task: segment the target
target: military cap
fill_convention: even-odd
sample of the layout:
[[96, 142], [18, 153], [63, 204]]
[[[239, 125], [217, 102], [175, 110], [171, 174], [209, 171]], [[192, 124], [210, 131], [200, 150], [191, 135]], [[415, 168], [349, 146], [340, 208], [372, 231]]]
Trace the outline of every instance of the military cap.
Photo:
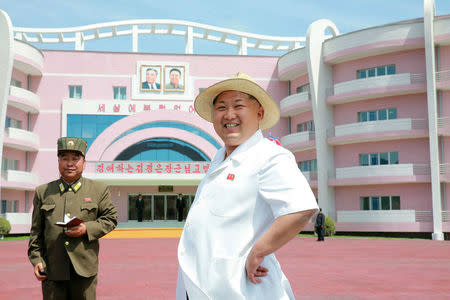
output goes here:
[[57, 146], [58, 154], [62, 151], [73, 151], [78, 152], [82, 155], [85, 156], [86, 153], [87, 143], [84, 139], [73, 137], [60, 137], [57, 142]]

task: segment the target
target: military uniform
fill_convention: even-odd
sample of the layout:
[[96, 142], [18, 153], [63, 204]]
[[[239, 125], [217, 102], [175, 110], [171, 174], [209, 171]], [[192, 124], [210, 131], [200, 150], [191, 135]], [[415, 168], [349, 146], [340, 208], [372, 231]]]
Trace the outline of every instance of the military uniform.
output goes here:
[[[81, 177], [70, 185], [61, 178], [55, 181], [40, 186], [36, 189], [33, 204], [32, 222], [28, 252], [29, 258], [34, 267], [39, 263], [43, 263], [47, 277], [42, 284], [44, 299], [95, 299], [95, 292], [97, 280], [99, 244], [98, 239], [114, 229], [117, 224], [117, 210], [111, 202], [109, 188], [105, 184]], [[64, 232], [65, 228], [58, 226], [56, 222], [63, 221], [65, 216], [71, 218], [75, 216], [83, 220], [87, 233], [79, 237], [69, 237]], [[64, 296], [58, 295], [58, 290], [70, 290], [69, 295]], [[83, 288], [86, 295], [81, 298], [74, 296], [76, 292], [83, 292]], [[77, 149], [77, 140], [68, 145]], [[58, 143], [58, 150], [65, 148]], [[84, 157], [85, 152], [80, 151]]]

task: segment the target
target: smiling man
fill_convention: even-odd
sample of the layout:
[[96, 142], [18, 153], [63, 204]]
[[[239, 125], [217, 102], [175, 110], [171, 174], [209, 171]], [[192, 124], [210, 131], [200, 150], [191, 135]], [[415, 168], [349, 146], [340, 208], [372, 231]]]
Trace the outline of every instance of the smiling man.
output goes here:
[[[36, 189], [33, 204], [32, 224], [28, 252], [29, 259], [34, 267], [34, 275], [42, 284], [43, 299], [96, 299], [96, 293], [99, 245], [98, 239], [114, 229], [117, 224], [117, 211], [110, 199], [109, 189], [105, 184], [84, 178], [82, 174], [85, 166], [85, 158], [87, 143], [83, 139], [63, 137], [58, 140], [58, 167], [61, 177], [57, 180], [41, 186]], [[76, 217], [82, 220], [81, 224], [64, 228], [55, 223]]]
[[297, 235], [318, 208], [315, 198], [306, 180], [299, 170], [294, 157], [289, 151], [264, 138], [261, 130], [270, 128], [278, 122], [280, 113], [277, 105], [270, 95], [246, 74], [238, 73], [235, 77], [216, 83], [198, 95], [194, 103], [197, 113], [203, 118], [213, 123], [215, 131], [224, 142], [224, 146], [216, 154], [205, 177], [198, 187], [195, 199], [188, 214], [178, 249], [179, 268], [177, 290], [177, 299], [199, 300], [204, 299], [294, 299], [290, 285], [273, 253]]

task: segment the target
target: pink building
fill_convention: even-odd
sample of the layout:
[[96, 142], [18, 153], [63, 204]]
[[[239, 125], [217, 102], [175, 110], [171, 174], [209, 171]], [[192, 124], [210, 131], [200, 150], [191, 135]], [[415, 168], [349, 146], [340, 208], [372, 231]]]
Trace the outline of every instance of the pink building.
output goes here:
[[[201, 89], [241, 71], [248, 73], [279, 102], [283, 118], [276, 126], [263, 134], [280, 137], [283, 146], [292, 151], [326, 215], [335, 220], [338, 231], [372, 232], [427, 232], [440, 241], [450, 229], [450, 186], [450, 124], [450, 53], [450, 15], [435, 17], [432, 1], [425, 0], [424, 18], [369, 28], [341, 35], [332, 21], [320, 20], [310, 25], [306, 37], [290, 38], [260, 36], [244, 33], [232, 35], [228, 30], [195, 23], [182, 22], [186, 44], [186, 54], [155, 54], [138, 52], [138, 35], [147, 32], [143, 25], [129, 21], [112, 24], [100, 33], [101, 24], [55, 32], [44, 29], [13, 28], [6, 13], [1, 12], [0, 39], [9, 42], [9, 46], [0, 50], [1, 61], [7, 62], [0, 73], [1, 124], [7, 124], [0, 138], [2, 148], [1, 211], [13, 224], [12, 233], [28, 232], [30, 224], [34, 188], [58, 177], [55, 141], [62, 136], [78, 136], [88, 140], [86, 177], [109, 183], [113, 202], [119, 209], [119, 222], [130, 223], [136, 219], [134, 202], [138, 193], [143, 193], [146, 206], [143, 219], [162, 225], [176, 219], [175, 197], [182, 192], [190, 207], [198, 184], [208, 169], [208, 163], [221, 144], [211, 125], [196, 115], [192, 103]], [[132, 36], [132, 53], [84, 51], [84, 43], [116, 34], [125, 26], [129, 26], [121, 33]], [[238, 55], [193, 55], [193, 44], [196, 37], [238, 46]], [[37, 43], [75, 43], [74, 51], [40, 50], [30, 44]], [[250, 56], [248, 50], [265, 48], [285, 51], [283, 56]], [[173, 72], [178, 73], [179, 83], [170, 80]], [[209, 30], [222, 34], [222, 38], [208, 34]], [[147, 79], [152, 71], [156, 82]], [[163, 24], [171, 35], [170, 24]]]

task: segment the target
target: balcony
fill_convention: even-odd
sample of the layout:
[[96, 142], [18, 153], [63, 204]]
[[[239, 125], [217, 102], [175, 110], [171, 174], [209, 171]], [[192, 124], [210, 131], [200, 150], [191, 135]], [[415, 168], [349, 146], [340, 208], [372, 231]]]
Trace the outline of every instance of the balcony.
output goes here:
[[450, 182], [450, 163], [444, 163], [440, 164], [440, 181], [443, 182]]
[[446, 70], [442, 71], [436, 72], [436, 86], [438, 89], [445, 90], [450, 90], [450, 70]]
[[40, 76], [42, 75], [43, 67], [44, 64], [42, 52], [33, 46], [25, 42], [18, 40], [14, 40], [14, 68], [19, 70], [27, 75]]
[[420, 164], [413, 164], [408, 164], [375, 165], [371, 166], [356, 166], [340, 168], [336, 168], [336, 177], [328, 180], [328, 184], [332, 186], [342, 186], [361, 185], [382, 184], [408, 183], [427, 182], [431, 182], [430, 169], [430, 165]]
[[407, 94], [422, 93], [426, 93], [426, 79], [425, 74], [416, 74], [405, 73], [401, 74], [397, 74], [358, 79], [335, 84], [333, 88], [327, 90], [327, 102], [331, 104], [338, 104], [363, 100]]
[[5, 213], [3, 217], [9, 221], [11, 225], [11, 229], [10, 234], [18, 234], [29, 233], [30, 231], [32, 219], [32, 214], [30, 213]]
[[312, 103], [309, 92], [303, 92], [301, 93], [294, 94], [285, 98], [280, 101], [280, 109], [282, 117], [288, 117], [296, 115], [303, 112], [310, 111], [312, 108]]
[[315, 147], [315, 133], [311, 131], [304, 131], [306, 132], [301, 132], [290, 134], [285, 136], [280, 139], [282, 145], [286, 148], [295, 153], [296, 152], [308, 150], [316, 148]]
[[92, 179], [101, 181], [109, 185], [124, 186], [159, 185], [183, 185], [187, 186], [198, 185], [208, 170], [210, 162], [205, 161], [191, 162], [172, 162], [150, 161], [87, 161], [83, 176]]
[[6, 133], [4, 142], [4, 146], [24, 151], [34, 152], [39, 150], [39, 139], [38, 135], [26, 130], [11, 127], [6, 129]]
[[403, 51], [411, 49], [424, 48], [424, 36], [423, 21], [419, 20], [410, 20], [381, 26], [373, 27], [340, 35], [334, 38], [325, 41], [323, 51], [324, 61], [329, 64], [336, 64], [361, 58], [375, 56], [387, 53]]
[[8, 100], [8, 105], [15, 107], [19, 109], [28, 113], [38, 113], [40, 109], [40, 100], [39, 96], [32, 92], [25, 89], [13, 86], [10, 86], [10, 94]]
[[279, 58], [278, 63], [278, 80], [285, 81], [292, 80], [302, 75], [307, 73], [306, 52], [306, 48], [301, 48], [291, 51], [284, 55]]
[[450, 19], [448, 15], [440, 16], [434, 20], [434, 31], [436, 47], [438, 45], [446, 46], [449, 45], [450, 41]]
[[352, 210], [348, 211], [337, 211], [337, 222], [353, 222], [362, 223], [385, 222], [416, 222], [416, 215], [415, 210], [366, 210], [362, 211], [358, 210]]
[[446, 136], [450, 136], [450, 117], [440, 117], [442, 118], [438, 118], [437, 122], [438, 130], [438, 134], [441, 135]]
[[[359, 210], [342, 210], [337, 212], [337, 230], [342, 231], [356, 231], [379, 232], [397, 232], [401, 231], [408, 232], [432, 232], [433, 230], [432, 224], [433, 218], [432, 211], [430, 210], [423, 211], [413, 210], [369, 210], [365, 211]], [[442, 211], [442, 218], [444, 229], [450, 220], [450, 211]]]
[[2, 188], [8, 189], [25, 190], [31, 191], [35, 189], [38, 183], [38, 176], [35, 174], [30, 172], [22, 171], [11, 170], [2, 171]]
[[339, 125], [332, 128], [327, 131], [328, 138], [327, 140], [329, 144], [334, 145], [357, 143], [376, 141], [391, 140], [411, 138], [420, 138], [428, 136], [428, 121], [425, 119], [412, 119], [407, 118], [403, 119], [397, 119], [377, 121], [362, 122]]

